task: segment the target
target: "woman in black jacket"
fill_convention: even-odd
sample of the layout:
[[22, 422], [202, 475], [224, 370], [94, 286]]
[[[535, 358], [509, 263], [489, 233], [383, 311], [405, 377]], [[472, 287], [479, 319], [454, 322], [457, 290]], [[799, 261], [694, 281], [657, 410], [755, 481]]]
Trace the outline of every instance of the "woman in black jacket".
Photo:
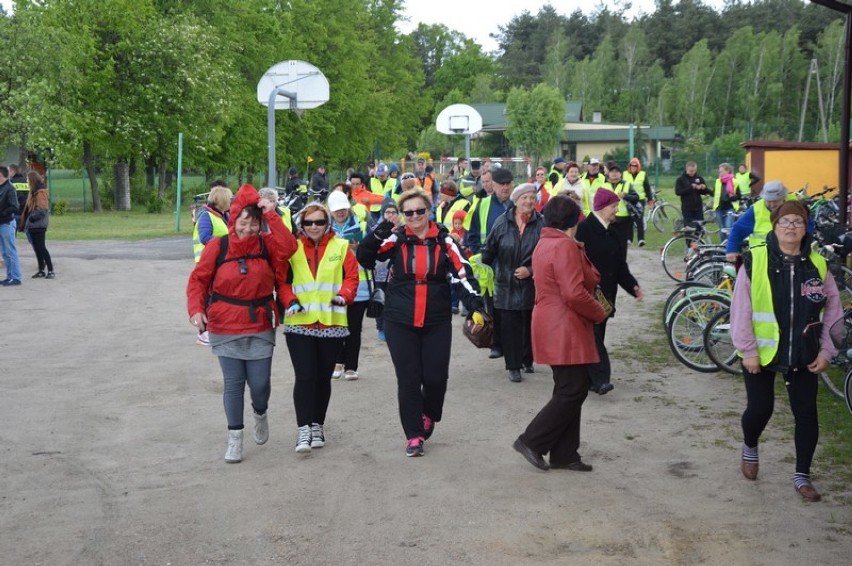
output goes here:
[[534, 373], [531, 340], [531, 317], [535, 299], [535, 290], [532, 277], [532, 254], [539, 240], [543, 222], [542, 216], [535, 210], [536, 200], [536, 189], [532, 183], [524, 183], [515, 188], [510, 197], [514, 204], [495, 223], [487, 238], [482, 254], [482, 262], [493, 267], [495, 280], [494, 297], [494, 308], [500, 311], [501, 323], [501, 339], [506, 367], [511, 382], [522, 382], [521, 369], [528, 373]]
[[441, 420], [448, 379], [452, 336], [450, 290], [451, 285], [469, 311], [483, 311], [484, 303], [469, 264], [445, 228], [429, 220], [432, 198], [421, 189], [412, 189], [401, 194], [398, 205], [406, 224], [396, 230], [392, 222], [384, 220], [360, 244], [357, 250], [357, 259], [366, 269], [372, 269], [376, 261], [389, 260], [389, 278], [383, 315], [386, 340], [396, 372], [400, 416], [407, 441], [406, 456], [423, 456], [423, 443], [433, 434], [435, 423]]

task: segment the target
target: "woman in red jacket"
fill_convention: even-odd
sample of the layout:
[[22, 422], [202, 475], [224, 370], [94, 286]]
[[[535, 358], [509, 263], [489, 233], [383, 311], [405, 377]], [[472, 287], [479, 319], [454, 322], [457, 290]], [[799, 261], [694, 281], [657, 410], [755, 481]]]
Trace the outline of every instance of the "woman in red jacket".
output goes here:
[[[567, 469], [575, 471], [591, 471], [592, 467], [581, 460], [579, 453], [581, 408], [589, 389], [587, 365], [599, 361], [592, 325], [605, 319], [604, 308], [595, 300], [593, 292], [601, 276], [583, 252], [583, 245], [574, 239], [581, 208], [571, 198], [561, 195], [550, 199], [543, 212], [545, 224], [532, 258], [535, 289], [535, 304], [532, 314], [532, 346], [536, 362], [548, 364], [552, 366], [554, 385], [553, 396], [514, 443], [513, 447], [538, 469]], [[542, 457], [548, 452], [550, 456], [549, 464]]]
[[[250, 389], [255, 422], [253, 438], [258, 445], [268, 440], [267, 406], [270, 394], [270, 380], [272, 356], [278, 319], [274, 291], [282, 289], [287, 277], [286, 262], [296, 249], [296, 240], [276, 214], [276, 203], [260, 198], [255, 188], [244, 184], [231, 205], [228, 235], [210, 240], [190, 276], [187, 288], [187, 305], [190, 321], [201, 332], [208, 330], [213, 355], [218, 355], [224, 378], [224, 404], [229, 432], [228, 446], [225, 457], [226, 462], [235, 463], [242, 460], [244, 394], [246, 383]], [[261, 219], [270, 226], [270, 233], [261, 234]]]
[[359, 283], [358, 264], [346, 240], [337, 236], [331, 228], [329, 210], [321, 204], [311, 203], [299, 213], [300, 234], [296, 253], [290, 258], [289, 266], [291, 274], [282, 290], [281, 303], [287, 306], [284, 332], [295, 374], [293, 395], [298, 428], [298, 433], [295, 451], [300, 454], [306, 454], [325, 445], [324, 425], [331, 394], [331, 379], [337, 357], [343, 346], [344, 338], [349, 336], [347, 306], [355, 300]]

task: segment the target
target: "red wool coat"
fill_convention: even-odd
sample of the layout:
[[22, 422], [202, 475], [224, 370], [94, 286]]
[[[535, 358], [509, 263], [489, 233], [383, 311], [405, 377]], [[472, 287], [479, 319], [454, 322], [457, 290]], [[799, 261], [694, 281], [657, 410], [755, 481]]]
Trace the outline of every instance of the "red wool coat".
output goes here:
[[581, 244], [571, 239], [563, 232], [554, 228], [542, 228], [540, 239], [532, 257], [535, 291], [535, 303], [532, 314], [532, 343], [534, 359], [537, 363], [552, 365], [577, 365], [599, 362], [592, 325], [605, 319], [603, 307], [593, 298], [594, 289], [600, 278], [598, 271], [587, 258]]

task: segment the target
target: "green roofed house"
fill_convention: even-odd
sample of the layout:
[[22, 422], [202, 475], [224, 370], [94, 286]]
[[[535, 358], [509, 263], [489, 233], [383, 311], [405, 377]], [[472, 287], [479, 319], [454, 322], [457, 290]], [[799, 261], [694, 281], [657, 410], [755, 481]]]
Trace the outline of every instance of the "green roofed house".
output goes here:
[[[630, 125], [626, 124], [610, 123], [603, 122], [600, 113], [594, 112], [590, 122], [584, 121], [582, 102], [568, 100], [566, 104], [564, 127], [558, 145], [554, 147], [554, 155], [561, 155], [570, 160], [581, 161], [589, 157], [600, 158], [617, 148], [629, 146]], [[668, 148], [675, 139], [675, 128], [671, 126], [652, 126], [644, 125], [634, 125], [634, 133], [638, 128], [641, 132], [643, 146], [641, 151], [636, 150], [647, 159], [647, 163], [653, 163], [661, 154], [664, 160], [668, 157]], [[481, 114], [483, 121], [483, 132], [503, 138], [503, 145], [508, 154], [512, 152], [503, 136], [507, 126], [507, 119], [504, 103], [470, 104]]]

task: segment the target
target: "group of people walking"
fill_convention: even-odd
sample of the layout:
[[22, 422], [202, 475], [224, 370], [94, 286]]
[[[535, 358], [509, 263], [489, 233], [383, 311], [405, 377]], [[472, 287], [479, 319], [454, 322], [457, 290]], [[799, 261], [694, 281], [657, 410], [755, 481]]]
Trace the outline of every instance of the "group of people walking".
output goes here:
[[[451, 361], [453, 295], [468, 313], [488, 311], [495, 315], [495, 339], [489, 357], [502, 357], [511, 382], [523, 381], [521, 373], [535, 373], [534, 361], [551, 366], [554, 383], [553, 395], [512, 446], [538, 469], [593, 470], [579, 455], [581, 409], [589, 391], [603, 395], [614, 389], [605, 341], [607, 322], [614, 312], [618, 286], [640, 301], [645, 295], [627, 264], [627, 241], [617, 219], [625, 197], [602, 185], [594, 192], [586, 214], [583, 199], [567, 191], [548, 196], [543, 205], [535, 182], [514, 185], [510, 171], [498, 169], [489, 172], [488, 186], [475, 192], [464, 216], [449, 226], [435, 220], [434, 196], [411, 184], [382, 203], [378, 215], [356, 214], [350, 186], [335, 186], [326, 203], [311, 203], [291, 219], [278, 208], [272, 192], [266, 199], [250, 186], [242, 186], [227, 211], [212, 205], [209, 214], [220, 216], [204, 231], [220, 231], [203, 245], [187, 288], [189, 319], [200, 331], [209, 330], [209, 343], [222, 368], [225, 382], [224, 402], [229, 434], [225, 460], [233, 463], [242, 460], [243, 400], [245, 385], [249, 385], [254, 416], [253, 441], [266, 443], [271, 364], [276, 328], [282, 322], [295, 377], [293, 394], [297, 425], [296, 453], [308, 453], [327, 444], [325, 422], [331, 396], [331, 379], [358, 370], [346, 343], [360, 350], [360, 329], [369, 295], [363, 285], [375, 269], [388, 274], [382, 285], [387, 292], [380, 328], [396, 371], [398, 408], [408, 457], [421, 456], [442, 417]], [[809, 480], [810, 466], [817, 438], [816, 376], [835, 354], [826, 329], [841, 316], [837, 288], [820, 257], [807, 251], [807, 210], [794, 201], [772, 206], [781, 184], [766, 183], [766, 202], [772, 230], [748, 255], [737, 279], [732, 310], [732, 337], [742, 355], [748, 402], [743, 418], [742, 475], [757, 479], [757, 442], [771, 415], [774, 398], [771, 376], [784, 372], [796, 421], [797, 466], [794, 484], [801, 497], [813, 502], [821, 497]], [[481, 291], [476, 271], [489, 266], [494, 281]], [[721, 190], [730, 196], [727, 177], [722, 176]]]

